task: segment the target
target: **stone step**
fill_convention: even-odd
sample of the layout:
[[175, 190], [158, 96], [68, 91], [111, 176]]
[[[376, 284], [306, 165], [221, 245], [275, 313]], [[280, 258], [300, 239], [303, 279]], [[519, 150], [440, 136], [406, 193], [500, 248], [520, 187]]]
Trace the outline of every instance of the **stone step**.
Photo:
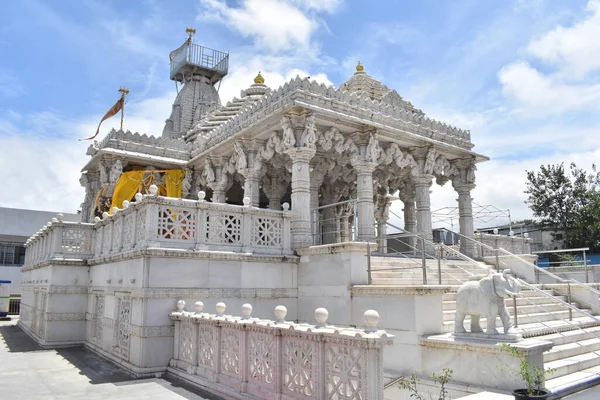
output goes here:
[[[600, 326], [600, 323], [592, 318], [585, 316], [579, 316], [574, 315], [572, 322], [567, 319], [544, 321], [546, 322], [533, 322], [527, 323], [519, 319], [518, 330], [521, 331], [524, 337], [539, 337], [559, 332], [563, 332], [576, 330], [583, 328], [595, 327]], [[443, 332], [445, 333], [454, 331], [454, 321], [448, 321], [443, 323]], [[464, 324], [466, 329], [470, 330], [470, 325], [467, 319]], [[497, 318], [497, 327], [501, 326], [500, 322]], [[480, 324], [485, 329], [485, 323]]]
[[596, 352], [589, 352], [544, 363], [544, 367], [546, 370], [553, 369], [555, 370], [550, 377], [556, 378], [577, 372], [600, 365], [600, 353]]
[[600, 326], [596, 326], [594, 327], [587, 328], [584, 330], [574, 330], [563, 332], [550, 334], [538, 337], [543, 340], [552, 341], [556, 346], [573, 342], [580, 341], [588, 339], [592, 337], [600, 337]]
[[[521, 298], [517, 297], [517, 307], [521, 306], [537, 304], [541, 305], [544, 304], [557, 304], [547, 297], [529, 297]], [[443, 310], [456, 310], [456, 300], [443, 300]], [[511, 298], [504, 301], [508, 308], [513, 308], [513, 299]], [[567, 301], [565, 296], [554, 296], [554, 297], [563, 301]]]
[[600, 338], [596, 337], [592, 338], [556, 345], [550, 350], [544, 353], [544, 363], [547, 363], [561, 359], [567, 358], [586, 353], [595, 352], [600, 350]]
[[600, 366], [595, 366], [590, 368], [584, 369], [573, 373], [558, 377], [550, 376], [550, 379], [547, 379], [544, 386], [553, 393], [553, 399], [559, 399], [572, 394], [600, 384]]
[[[396, 278], [372, 278], [372, 284], [375, 285], [400, 286], [416, 286], [423, 285], [423, 281], [422, 277], [418, 278], [412, 278], [408, 279]], [[448, 278], [444, 277], [442, 280], [442, 285], [459, 285], [463, 282], [459, 279]], [[439, 284], [437, 277], [433, 278], [428, 276], [426, 281], [430, 284]]]
[[[539, 292], [538, 291], [530, 290], [520, 290], [518, 298], [541, 297]], [[454, 291], [449, 292], [445, 293], [443, 299], [445, 301], [456, 300], [456, 292]], [[543, 290], [543, 292], [544, 292], [551, 295], [554, 293], [552, 290]]]
[[[568, 309], [563, 311], [544, 312], [527, 314], [518, 316], [518, 323], [519, 327], [534, 323], [539, 323], [544, 324], [552, 322], [559, 322], [564, 321], [568, 322], [569, 314]], [[470, 328], [470, 316], [465, 319], [464, 326], [468, 331]], [[449, 325], [454, 326], [454, 317], [450, 320], [444, 321], [444, 326]], [[584, 317], [581, 313], [573, 312], [573, 316], [574, 318]], [[481, 325], [485, 330], [486, 323], [486, 319], [481, 317]], [[501, 322], [498, 316], [495, 323], [497, 327], [501, 326]], [[589, 311], [588, 309], [583, 311]]]
[[[521, 306], [517, 306], [517, 310], [519, 321], [523, 317], [530, 315], [547, 313], [549, 312], [564, 311], [568, 311], [568, 307], [559, 303], [544, 303], [546, 304], [525, 305]], [[443, 310], [444, 317], [444, 321], [454, 320], [455, 312], [455, 308], [450, 310]], [[514, 313], [513, 307], [508, 307], [509, 314], [512, 316]]]

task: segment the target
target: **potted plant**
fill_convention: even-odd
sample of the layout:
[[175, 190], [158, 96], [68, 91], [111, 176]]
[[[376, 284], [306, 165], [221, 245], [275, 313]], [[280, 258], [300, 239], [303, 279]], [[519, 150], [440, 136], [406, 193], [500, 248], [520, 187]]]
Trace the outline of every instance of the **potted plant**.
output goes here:
[[552, 394], [544, 388], [545, 377], [555, 371], [553, 370], [545, 370], [536, 365], [534, 365], [527, 361], [526, 356], [520, 352], [518, 348], [511, 346], [506, 343], [502, 343], [501, 349], [520, 361], [519, 368], [513, 368], [506, 365], [499, 366], [500, 369], [505, 370], [522, 379], [527, 384], [527, 388], [517, 389], [512, 392], [516, 400], [527, 400], [531, 399], [540, 400], [545, 400]]

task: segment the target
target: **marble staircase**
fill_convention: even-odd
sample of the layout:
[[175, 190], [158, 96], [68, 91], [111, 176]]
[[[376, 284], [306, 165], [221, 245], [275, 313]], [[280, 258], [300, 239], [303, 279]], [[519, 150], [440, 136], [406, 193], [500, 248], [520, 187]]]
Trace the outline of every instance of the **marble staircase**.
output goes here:
[[[547, 380], [546, 387], [554, 393], [558, 393], [562, 396], [578, 391], [600, 382], [600, 323], [584, 313], [592, 314], [589, 309], [580, 307], [577, 303], [570, 303], [582, 311], [572, 310], [572, 320], [569, 320], [569, 307], [555, 300], [567, 301], [566, 297], [551, 290], [538, 291], [524, 288], [516, 299], [505, 299], [512, 321], [514, 321], [514, 304], [516, 300], [518, 328], [523, 332], [523, 336], [553, 342], [555, 346], [544, 354], [545, 368], [554, 370]], [[448, 291], [443, 298], [443, 332], [453, 332], [456, 306], [456, 292], [463, 282], [484, 276], [491, 267], [484, 263], [445, 259], [441, 261], [442, 283]], [[372, 285], [417, 286], [423, 285], [422, 259], [418, 258], [371, 257]], [[426, 259], [428, 284], [438, 285], [438, 259]], [[469, 316], [466, 318], [465, 327], [470, 330]], [[482, 318], [482, 327], [486, 326], [485, 318]], [[497, 325], [500, 329], [502, 325], [498, 317]]]
[[[553, 348], [544, 354], [544, 362], [545, 368], [554, 370], [547, 381], [546, 387], [554, 393], [565, 395], [585, 388], [592, 382], [598, 383], [600, 379], [600, 323], [581, 312], [572, 311], [572, 321], [569, 321], [569, 308], [565, 305], [559, 303], [537, 291], [529, 290], [522, 290], [520, 295], [517, 299], [517, 313], [518, 329], [523, 332], [523, 336], [553, 342]], [[452, 332], [454, 328], [454, 318], [456, 306], [456, 287], [444, 295], [443, 305], [444, 321], [444, 332]], [[506, 303], [513, 322], [514, 320], [513, 299], [507, 299]], [[566, 297], [555, 293], [551, 290], [543, 290], [555, 298], [566, 301]], [[578, 307], [578, 303], [571, 303], [582, 311], [591, 313], [589, 309]], [[469, 316], [465, 321], [465, 328], [470, 329]], [[482, 327], [486, 326], [485, 318], [482, 318]], [[500, 327], [502, 323], [498, 320], [496, 325]]]
[[[418, 258], [378, 257], [373, 256], [371, 259], [371, 268], [372, 284], [377, 285], [390, 285], [411, 286], [423, 284], [423, 275], [422, 260]], [[443, 259], [441, 267], [442, 271], [442, 284], [447, 285], [459, 285], [468, 280], [481, 278], [486, 275], [490, 267], [487, 264], [480, 262], [476, 265], [467, 261], [457, 260]], [[438, 260], [434, 259], [426, 259], [427, 273], [427, 282], [431, 284], [439, 284]]]

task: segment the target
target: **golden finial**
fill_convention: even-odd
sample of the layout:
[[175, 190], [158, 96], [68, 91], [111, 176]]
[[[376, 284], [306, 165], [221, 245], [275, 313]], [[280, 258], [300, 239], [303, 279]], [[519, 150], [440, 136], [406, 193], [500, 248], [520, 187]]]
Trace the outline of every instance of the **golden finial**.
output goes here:
[[356, 71], [359, 72], [363, 72], [364, 70], [364, 68], [360, 61], [359, 61], [356, 67]]
[[188, 33], [189, 37], [188, 36], [188, 41], [192, 41], [191, 40], [193, 36], [196, 32], [196, 29], [190, 27], [186, 27], [186, 33]]
[[124, 95], [126, 95], [130, 92], [129, 91], [126, 87], [120, 87], [119, 92], [120, 92]]
[[264, 84], [265, 81], [259, 70], [259, 72], [258, 74], [254, 79], [254, 83], [257, 84]]

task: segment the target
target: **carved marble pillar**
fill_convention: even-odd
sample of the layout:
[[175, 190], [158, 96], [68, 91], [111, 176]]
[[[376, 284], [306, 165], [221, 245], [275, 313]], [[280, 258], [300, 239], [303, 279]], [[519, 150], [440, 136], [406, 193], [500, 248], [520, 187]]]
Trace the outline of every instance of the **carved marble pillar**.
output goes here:
[[[458, 195], [459, 224], [460, 228], [460, 234], [472, 239], [474, 238], [474, 224], [472, 208], [472, 198], [470, 194], [475, 187], [475, 166], [471, 160], [458, 160], [455, 164], [458, 168], [459, 174], [453, 180], [453, 186]], [[475, 246], [474, 242], [461, 238], [460, 248], [461, 253], [471, 257], [475, 254]]]
[[269, 208], [275, 210], [281, 210], [281, 200], [285, 194], [287, 190], [288, 185], [288, 181], [280, 176], [275, 175], [263, 178], [263, 190], [268, 198], [269, 200]]
[[213, 191], [212, 200], [213, 203], [226, 203], [226, 195], [227, 185], [228, 179], [226, 171], [222, 165], [215, 165], [215, 181], [209, 184], [209, 185]]
[[313, 238], [313, 242], [316, 244], [323, 244], [322, 235], [321, 236], [320, 212], [316, 212], [315, 209], [319, 207], [319, 191], [323, 183], [326, 172], [314, 167], [311, 167], [310, 178], [310, 198], [311, 220], [311, 226]]
[[[415, 233], [416, 231], [416, 218], [415, 195], [415, 187], [412, 181], [408, 180], [402, 183], [399, 189], [398, 195], [403, 204], [404, 230], [408, 232]], [[406, 240], [411, 250], [414, 249], [416, 241], [414, 237], [408, 237]]]
[[[327, 207], [323, 209], [323, 244], [331, 244], [337, 242], [336, 229], [337, 211], [337, 207], [333, 206], [334, 207]], [[339, 199], [340, 189], [331, 181], [324, 189], [324, 205], [328, 205], [336, 203]]]
[[374, 240], [375, 236], [374, 215], [373, 190], [373, 179], [372, 174], [378, 164], [365, 161], [359, 161], [352, 164], [357, 174], [357, 222], [358, 226], [356, 228], [359, 241], [367, 241]]
[[312, 245], [311, 224], [310, 165], [310, 161], [315, 154], [317, 150], [307, 147], [301, 148], [290, 148], [284, 152], [292, 159], [292, 178], [291, 209], [295, 215], [291, 223], [292, 247], [297, 248], [308, 247]]
[[422, 234], [425, 239], [431, 241], [433, 240], [432, 225], [430, 194], [430, 189], [433, 179], [433, 175], [421, 175], [412, 177], [415, 187], [416, 217], [416, 231], [421, 234]]
[[377, 190], [377, 205], [375, 215], [375, 219], [377, 223], [378, 250], [382, 253], [387, 253], [387, 241], [385, 237], [387, 233], [387, 223], [389, 216], [389, 208], [391, 204], [391, 198], [387, 195], [386, 190]]

